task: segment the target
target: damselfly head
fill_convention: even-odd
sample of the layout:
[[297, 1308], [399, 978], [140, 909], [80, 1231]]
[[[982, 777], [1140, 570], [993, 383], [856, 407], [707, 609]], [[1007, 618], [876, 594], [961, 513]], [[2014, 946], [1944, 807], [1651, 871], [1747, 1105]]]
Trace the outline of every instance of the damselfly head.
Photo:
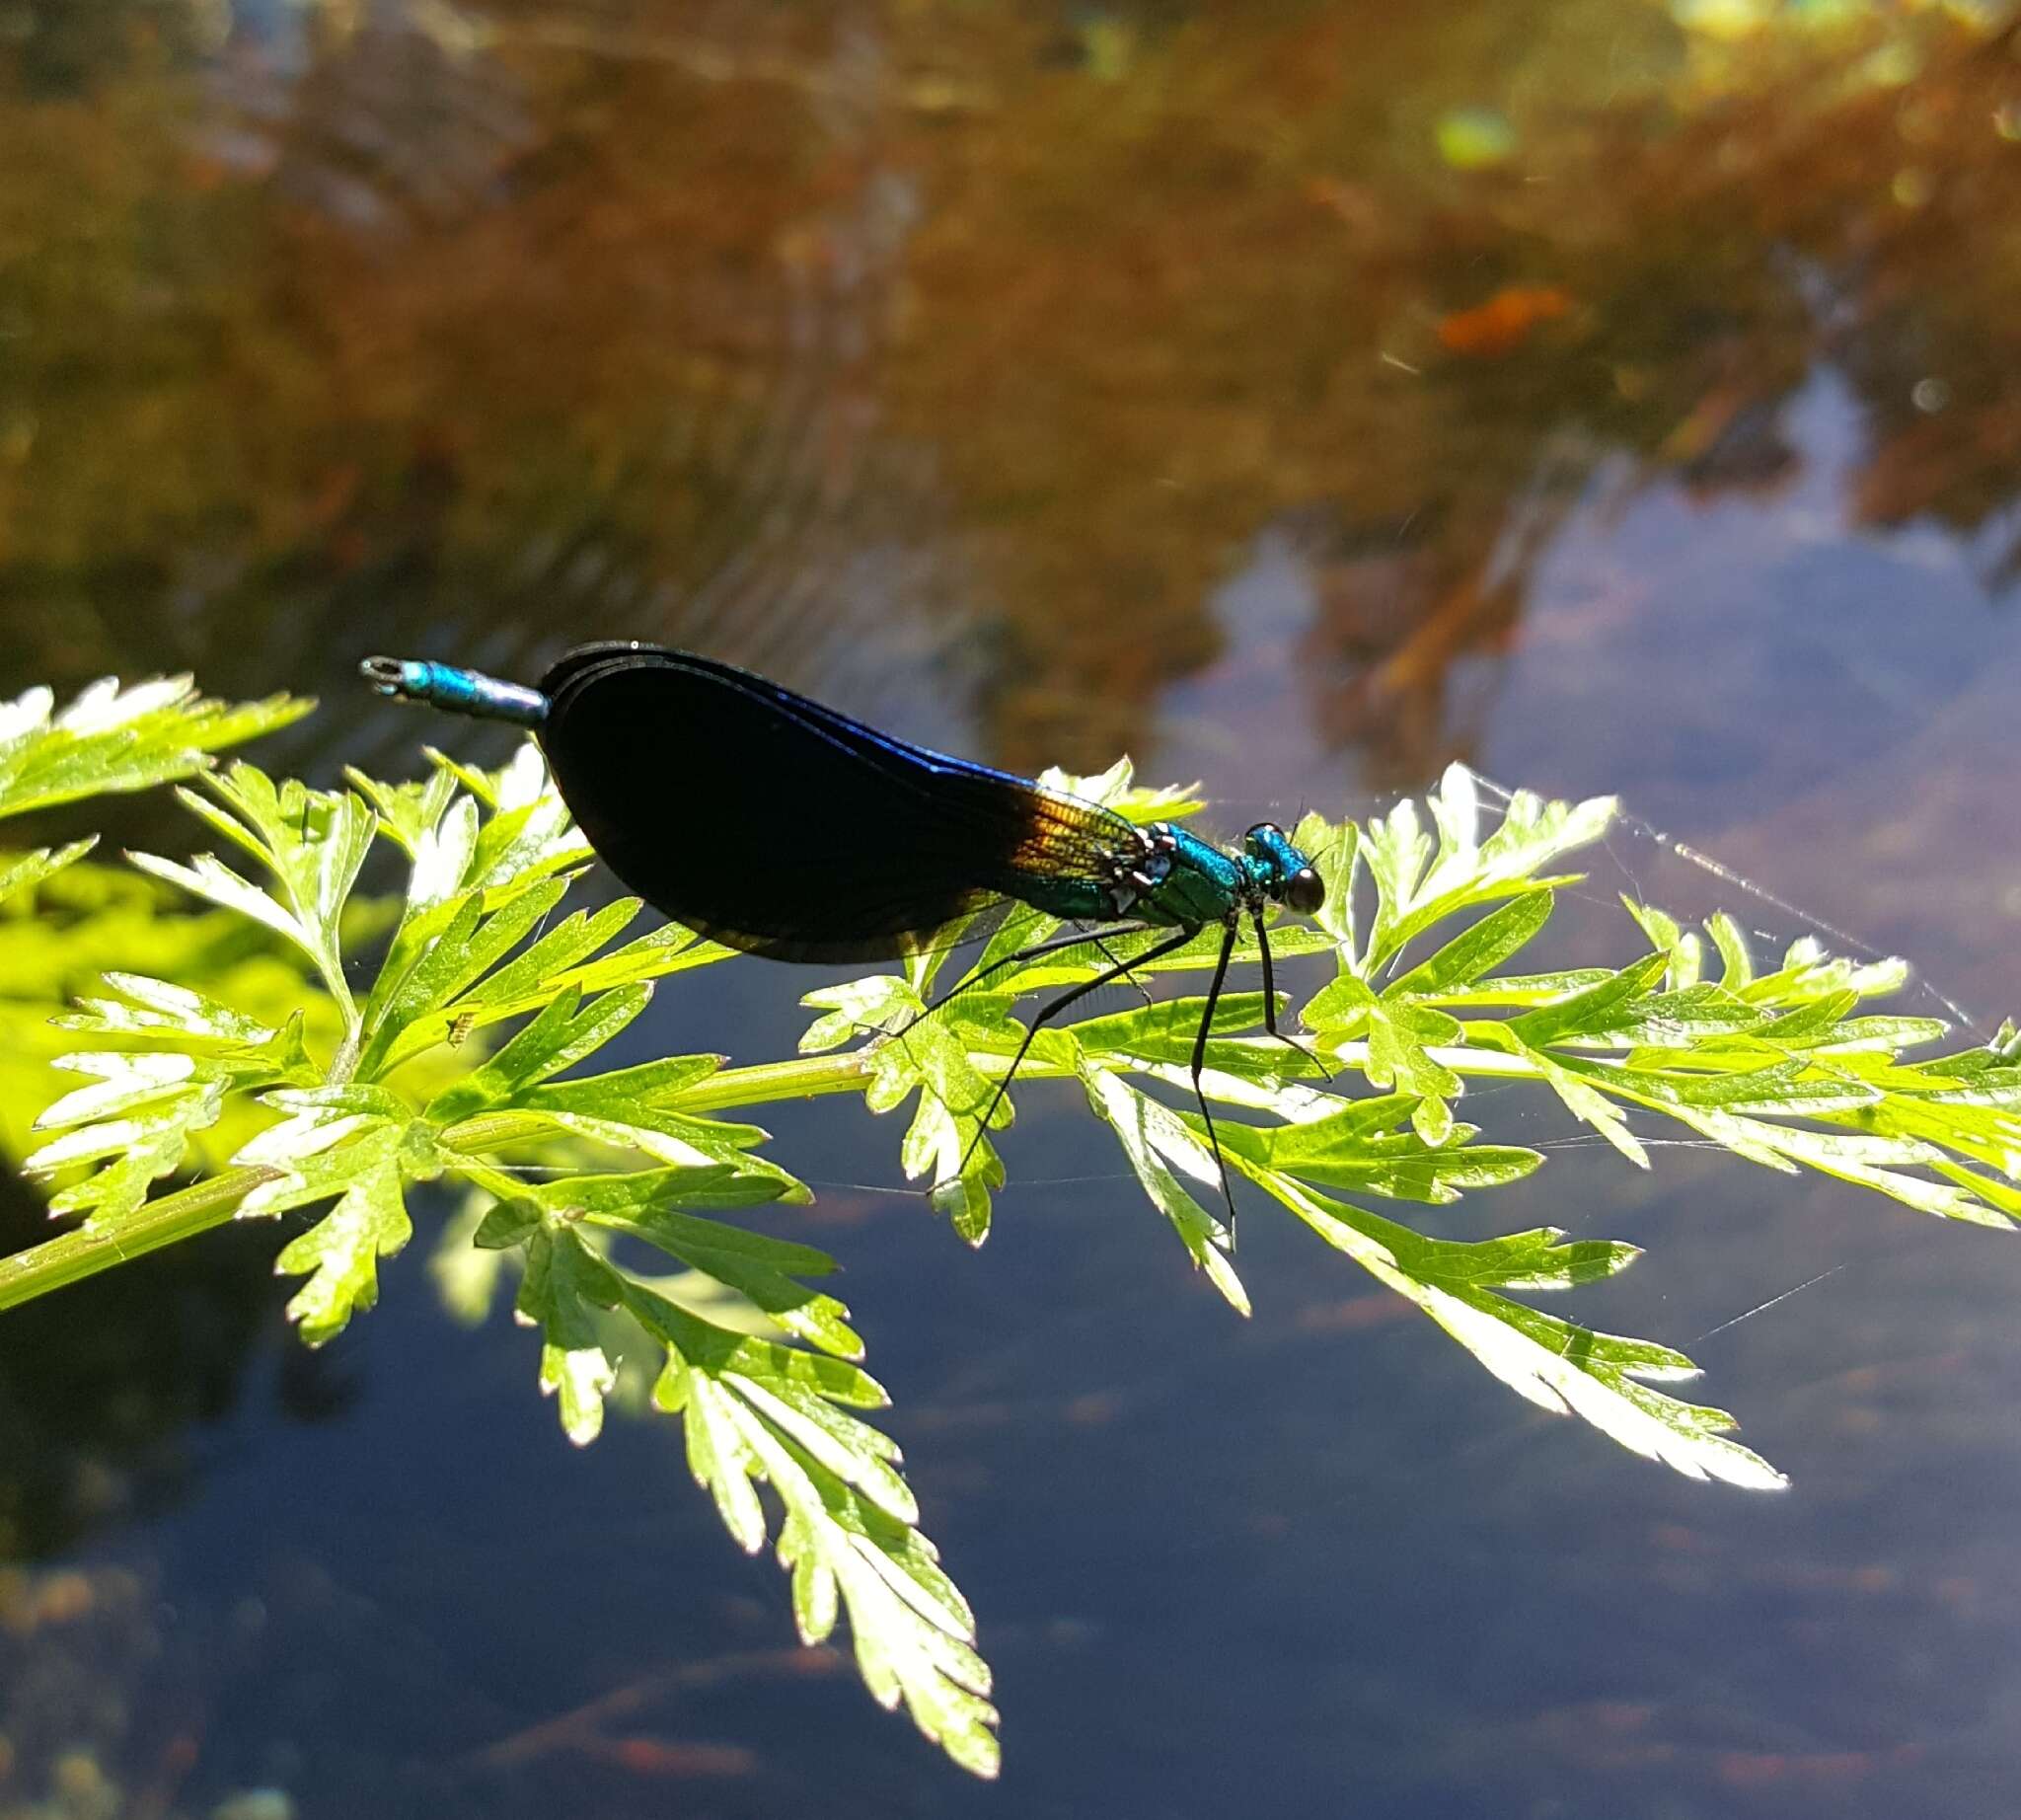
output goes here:
[[1284, 896], [1287, 906], [1295, 912], [1306, 915], [1314, 914], [1322, 908], [1325, 896], [1324, 885], [1316, 872], [1310, 866], [1301, 868], [1284, 881]]
[[1326, 894], [1323, 882], [1306, 855], [1293, 844], [1282, 828], [1275, 823], [1261, 822], [1250, 828], [1243, 837], [1244, 853], [1263, 871], [1265, 892], [1298, 914], [1310, 915], [1321, 909]]

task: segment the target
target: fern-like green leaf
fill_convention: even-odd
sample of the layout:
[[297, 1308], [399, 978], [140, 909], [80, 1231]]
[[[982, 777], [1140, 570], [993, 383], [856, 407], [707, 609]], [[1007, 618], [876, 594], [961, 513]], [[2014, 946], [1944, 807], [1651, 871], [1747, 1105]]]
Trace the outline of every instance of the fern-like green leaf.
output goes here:
[[975, 1617], [915, 1523], [913, 1497], [896, 1471], [896, 1446], [843, 1405], [863, 1405], [876, 1388], [839, 1360], [819, 1361], [821, 1376], [810, 1377], [802, 1353], [718, 1330], [639, 1285], [627, 1292], [627, 1307], [665, 1346], [667, 1363], [654, 1395], [659, 1406], [685, 1421], [691, 1469], [714, 1497], [733, 1538], [752, 1552], [763, 1544], [768, 1528], [755, 1486], [769, 1482], [784, 1506], [776, 1554], [789, 1574], [796, 1625], [804, 1642], [824, 1641], [846, 1610], [860, 1669], [874, 1698], [889, 1707], [903, 1702], [921, 1731], [973, 1774], [992, 1778], [1001, 1764], [989, 1669], [974, 1647]]
[[94, 838], [85, 838], [58, 849], [43, 849], [18, 853], [0, 853], [0, 903], [42, 882], [84, 856], [96, 843]]
[[[1233, 982], [1203, 1035], [1196, 982], [1223, 951], [1219, 924], [1148, 963], [1165, 930], [1075, 931], [1038, 955], [1025, 950], [1061, 926], [1036, 912], [991, 913], [927, 940], [901, 970], [812, 992], [799, 1057], [733, 1069], [707, 1052], [596, 1067], [667, 977], [728, 956], [673, 925], [635, 934], [636, 900], [571, 911], [566, 896], [591, 857], [532, 745], [496, 772], [434, 756], [425, 778], [319, 793], [241, 764], [184, 796], [225, 855], [137, 864], [216, 908], [192, 919], [265, 954], [289, 950], [285, 1011], [155, 961], [112, 970], [61, 1023], [81, 1040], [60, 1065], [84, 1080], [45, 1108], [32, 1172], [86, 1220], [0, 1278], [0, 1306], [232, 1215], [312, 1214], [280, 1253], [304, 1338], [320, 1344], [370, 1305], [440, 1179], [461, 1188], [432, 1270], [472, 1315], [516, 1271], [518, 1318], [540, 1330], [539, 1379], [577, 1444], [638, 1396], [640, 1349], [658, 1372], [654, 1402], [683, 1420], [690, 1463], [740, 1547], [776, 1546], [803, 1637], [827, 1637], [846, 1613], [863, 1681], [971, 1771], [995, 1773], [996, 1719], [968, 1607], [936, 1562], [892, 1442], [860, 1413], [884, 1403], [822, 1251], [763, 1230], [766, 1207], [810, 1199], [740, 1110], [799, 1094], [860, 1094], [871, 1113], [911, 1108], [898, 1158], [971, 1245], [988, 1235], [1011, 1106], [998, 1091], [1039, 1005], [1126, 961], [1148, 1002], [1047, 1019], [1021, 1064], [1019, 1096], [1071, 1077], [1124, 1151], [1137, 1186], [1235, 1309], [1248, 1312], [1222, 1204], [1223, 1163], [1419, 1310], [1518, 1394], [1688, 1476], [1767, 1488], [1780, 1476], [1731, 1437], [1732, 1418], [1664, 1390], [1695, 1369], [1669, 1346], [1584, 1327], [1520, 1299], [1601, 1281], [1636, 1256], [1632, 1247], [1541, 1229], [1464, 1242], [1431, 1239], [1349, 1198], [1491, 1207], [1490, 1192], [1538, 1169], [1538, 1151], [1486, 1141], [1453, 1109], [1475, 1080], [1553, 1097], [1635, 1166], [1652, 1166], [1639, 1127], [1665, 1119], [1775, 1173], [1818, 1172], [1933, 1214], [2006, 1230], [2021, 1223], [2021, 1033], [1916, 1060], [1946, 1026], [1875, 1005], [1907, 978], [1901, 962], [1847, 959], [1809, 937], [1761, 961], [1729, 916], [1689, 929], [1661, 907], [1629, 899], [1610, 962], [1515, 973], [1557, 911], [1560, 862], [1610, 825], [1610, 798], [1569, 805], [1519, 793], [1492, 818], [1472, 775], [1456, 766], [1427, 799], [1358, 825], [1306, 816], [1295, 833], [1327, 886], [1315, 927], [1286, 918], [1270, 928], [1272, 957], [1331, 959], [1293, 1028], [1287, 1001]], [[150, 717], [187, 715], [189, 700], [111, 693], [51, 723], [46, 699], [0, 710], [0, 814], [79, 786], [124, 788], [205, 760]], [[1196, 809], [1190, 793], [1143, 791], [1124, 762], [1098, 778], [1047, 780], [1146, 820]], [[240, 1147], [213, 1188], [155, 1189], [205, 1153], [225, 1117]], [[50, 880], [70, 851], [0, 860], [0, 895]], [[357, 896], [374, 850], [405, 869], [382, 910]], [[286, 707], [204, 721], [213, 745]], [[1241, 929], [1234, 962], [1261, 960], [1256, 932]], [[41, 895], [58, 898], [95, 870], [80, 867]]]
[[1621, 1246], [1540, 1272], [1535, 1234], [1470, 1246], [1425, 1239], [1394, 1223], [1311, 1193], [1283, 1175], [1261, 1173], [1258, 1178], [1322, 1239], [1419, 1307], [1498, 1378], [1527, 1400], [1552, 1412], [1577, 1414], [1622, 1446], [1694, 1479], [1714, 1479], [1750, 1489], [1779, 1488], [1787, 1482], [1770, 1465], [1726, 1436], [1734, 1420], [1722, 1410], [1686, 1403], [1651, 1387], [1698, 1375], [1690, 1360], [1667, 1347], [1591, 1331], [1514, 1302], [1496, 1288], [1551, 1286], [1623, 1267], [1636, 1253]]
[[285, 725], [310, 711], [314, 703], [278, 694], [262, 702], [233, 706], [200, 696], [188, 676], [157, 679], [121, 690], [114, 678], [94, 683], [58, 713], [52, 691], [37, 687], [0, 706], [0, 818], [101, 794], [129, 792], [192, 775], [208, 766], [210, 754]]

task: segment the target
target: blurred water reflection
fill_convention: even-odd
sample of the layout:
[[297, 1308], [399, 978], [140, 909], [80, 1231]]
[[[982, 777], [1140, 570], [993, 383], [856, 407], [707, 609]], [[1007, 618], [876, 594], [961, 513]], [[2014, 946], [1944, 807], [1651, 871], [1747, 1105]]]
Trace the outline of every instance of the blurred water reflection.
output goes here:
[[[647, 635], [747, 661], [911, 734], [1001, 760], [1205, 776], [1228, 820], [1421, 785], [1450, 757], [1564, 795], [1601, 790], [1875, 945], [1911, 953], [1977, 1012], [2013, 1010], [2021, 889], [2009, 778], [2021, 531], [2021, 65], [2010, 8], [1528, 0], [1429, 10], [1300, 0], [1042, 5], [645, 0], [5, 0], [0, 45], [0, 690], [189, 666], [214, 693], [323, 692], [277, 763], [403, 765], [417, 731], [350, 687], [357, 654], [388, 645], [523, 671], [582, 636]], [[308, 1375], [278, 1334], [256, 1245], [92, 1286], [0, 1325], [1, 1518], [24, 1570], [0, 1581], [1, 1814], [82, 1750], [133, 1813], [205, 1812], [235, 1787], [291, 1786], [305, 1814], [770, 1813], [816, 1794], [836, 1813], [1245, 1811], [1269, 1803], [1386, 1814], [1999, 1813], [2019, 1764], [2012, 1246], [1684, 1152], [1639, 1181], [1575, 1149], [1490, 1212], [1650, 1243], [1657, 1254], [1581, 1310], [1689, 1347], [1797, 1491], [1771, 1502], [1677, 1483], [1517, 1404], [1445, 1342], [1252, 1223], [1257, 1320], [1235, 1330], [1148, 1228], [1098, 1139], [1031, 1097], [997, 1239], [972, 1259], [891, 1193], [826, 1190], [805, 1230], [840, 1251], [935, 1533], [980, 1610], [1009, 1716], [1005, 1788], [970, 1791], [841, 1676], [792, 1653], [775, 1570], [733, 1557], [663, 1434], [623, 1430], [566, 1459], [510, 1336], [451, 1333], [410, 1259], [375, 1316]], [[751, 965], [664, 992], [635, 1040], [784, 1053], [807, 980]], [[830, 1105], [777, 1119], [782, 1153], [840, 1182], [893, 1179], [891, 1134]], [[120, 839], [188, 839], [154, 801], [115, 812]], [[1834, 1265], [1817, 1287], [1735, 1327], [1735, 1316]], [[1663, 865], [1663, 892], [1723, 894]]]

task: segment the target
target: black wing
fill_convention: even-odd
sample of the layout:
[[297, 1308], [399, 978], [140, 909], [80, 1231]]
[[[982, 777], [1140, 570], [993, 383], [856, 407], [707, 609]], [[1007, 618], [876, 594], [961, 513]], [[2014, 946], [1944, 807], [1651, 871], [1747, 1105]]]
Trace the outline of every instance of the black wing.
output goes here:
[[900, 741], [749, 672], [696, 654], [647, 645], [594, 645], [565, 654], [541, 682], [552, 706], [540, 736], [561, 792], [593, 847], [627, 886], [672, 918], [731, 947], [777, 958], [843, 963], [914, 952], [933, 930], [985, 905], [1065, 880], [1106, 881], [1118, 858], [1148, 852], [1146, 836], [1116, 813], [1006, 773]]

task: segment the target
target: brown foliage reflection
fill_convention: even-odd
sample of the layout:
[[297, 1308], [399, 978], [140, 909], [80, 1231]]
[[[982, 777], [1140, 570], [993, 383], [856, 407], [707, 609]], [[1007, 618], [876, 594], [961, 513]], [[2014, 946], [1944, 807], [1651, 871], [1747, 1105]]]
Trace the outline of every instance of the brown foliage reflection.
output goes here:
[[[1518, 633], [1532, 565], [1603, 460], [1711, 495], [1778, 488], [1796, 467], [1781, 408], [1822, 363], [1856, 390], [1870, 424], [1853, 494], [1867, 523], [1926, 516], [1974, 533], [2008, 507], [2021, 449], [2021, 71], [2012, 37], [1902, 9], [1719, 41], [1598, 0], [1448, 10], [1298, 3], [1146, 4], [1073, 16], [997, 4], [406, 4], [345, 0], [308, 10], [95, 5], [88, 36], [37, 2], [0, 76], [0, 663], [37, 673], [197, 662], [221, 691], [334, 680], [363, 645], [400, 637], [509, 663], [595, 630], [686, 640], [864, 700], [889, 672], [978, 696], [993, 752], [1013, 764], [1101, 760], [1143, 738], [1160, 690], [1216, 654], [1213, 595], [1266, 532], [1294, 537], [1316, 604], [1300, 656], [1319, 727], [1384, 773], [1421, 776], [1469, 737], [1448, 699], [1457, 658], [1494, 658]], [[1441, 116], [1486, 100], [1507, 116], [1511, 149], [1463, 170], [1441, 159]]]

